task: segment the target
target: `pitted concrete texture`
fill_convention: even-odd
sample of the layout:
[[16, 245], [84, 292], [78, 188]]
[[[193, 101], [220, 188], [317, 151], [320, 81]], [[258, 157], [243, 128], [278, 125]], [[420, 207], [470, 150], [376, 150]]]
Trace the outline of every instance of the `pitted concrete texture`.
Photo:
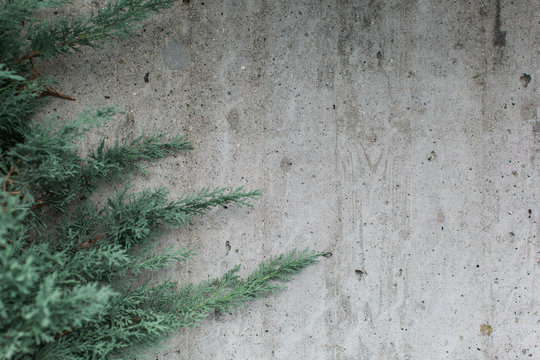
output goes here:
[[[217, 276], [241, 262], [244, 275], [265, 259], [290, 249], [308, 247], [333, 253], [292, 280], [287, 291], [250, 304], [235, 314], [214, 314], [198, 328], [180, 331], [154, 359], [540, 359], [540, 347], [539, 158], [540, 133], [538, 88], [540, 35], [538, 2], [530, 0], [452, 1], [409, 0], [405, 1], [324, 0], [314, 1], [203, 1], [179, 2], [172, 10], [147, 20], [138, 35], [105, 50], [87, 50], [50, 65], [46, 70], [60, 79], [59, 89], [79, 99], [74, 103], [55, 99], [49, 110], [72, 117], [82, 109], [116, 103], [129, 113], [94, 133], [92, 142], [104, 135], [109, 142], [158, 130], [187, 135], [194, 144], [194, 151], [149, 165], [149, 174], [137, 179], [137, 186], [167, 186], [173, 197], [199, 188], [241, 185], [264, 190], [264, 198], [251, 209], [234, 208], [214, 210], [187, 229], [168, 233], [162, 246], [185, 244], [200, 253], [193, 261], [155, 277], [173, 277], [180, 282], [197, 281]], [[181, 59], [168, 59], [167, 43], [186, 47]], [[105, 1], [80, 1], [75, 6], [101, 6]]]
[[176, 43], [171, 41], [166, 40], [164, 50], [164, 60], [166, 69], [171, 70], [185, 70], [187, 67], [189, 61], [187, 47]]

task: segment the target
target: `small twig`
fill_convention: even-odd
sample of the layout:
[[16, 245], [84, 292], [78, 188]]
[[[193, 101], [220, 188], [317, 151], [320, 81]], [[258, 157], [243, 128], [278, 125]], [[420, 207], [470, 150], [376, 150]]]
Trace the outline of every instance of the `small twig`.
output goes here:
[[18, 64], [26, 60], [33, 58], [34, 56], [38, 56], [40, 55], [40, 51], [38, 50], [31, 52], [25, 56], [14, 61], [14, 64]]
[[36, 76], [32, 79], [34, 79], [40, 76], [44, 76], [43, 75], [37, 68], [35, 63], [32, 58], [31, 63], [32, 61], [32, 69], [36, 74]]
[[104, 235], [106, 234], [102, 234], [89, 241], [86, 241], [82, 243], [79, 247], [82, 248], [87, 247], [94, 244], [100, 239], [106, 236]]
[[73, 328], [69, 329], [64, 331], [65, 332], [60, 333], [55, 336], [55, 339], [58, 339], [64, 336], [69, 334], [70, 333], [75, 329]]
[[[39, 94], [40, 97], [50, 96], [54, 96], [65, 99], [74, 101], [77, 100], [73, 97], [62, 93], [53, 87], [51, 86], [46, 86], [46, 90], [40, 93]], [[38, 70], [35, 63], [32, 58], [31, 60], [32, 64], [31, 70], [36, 74], [31, 77], [29, 81], [31, 81], [35, 80], [40, 77], [44, 75], [43, 74], [39, 69]], [[23, 84], [17, 87], [17, 91], [19, 91], [23, 90], [26, 86], [27, 85]]]
[[46, 203], [46, 202], [42, 200], [38, 199], [36, 199], [35, 201], [36, 205], [35, 203], [30, 209], [31, 210], [36, 210], [34, 209], [42, 207], [47, 204]]
[[10, 177], [16, 170], [14, 166], [11, 166], [10, 170], [8, 172], [5, 177], [4, 181], [2, 184], [2, 191], [7, 191], [7, 185], [5, 184], [10, 184], [10, 186], [14, 182]]
[[48, 86], [46, 91], [42, 92], [40, 95], [41, 97], [48, 96], [54, 96], [65, 99], [75, 101], [77, 100], [75, 98], [65, 94], [61, 93], [57, 90], [51, 86]]

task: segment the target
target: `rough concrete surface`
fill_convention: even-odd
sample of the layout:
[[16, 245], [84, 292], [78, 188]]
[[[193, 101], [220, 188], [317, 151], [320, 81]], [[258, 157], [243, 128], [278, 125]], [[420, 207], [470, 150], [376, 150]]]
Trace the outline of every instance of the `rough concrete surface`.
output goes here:
[[[169, 11], [147, 20], [138, 35], [104, 50], [87, 50], [43, 67], [60, 81], [59, 90], [76, 97], [78, 101], [53, 100], [49, 112], [71, 117], [86, 108], [116, 103], [128, 112], [92, 135], [90, 144], [105, 135], [108, 142], [153, 131], [167, 131], [172, 135], [187, 134], [196, 150], [151, 164], [147, 175], [137, 178], [137, 186], [167, 186], [172, 197], [204, 187], [244, 185], [264, 190], [264, 198], [251, 209], [218, 209], [185, 230], [168, 233], [163, 244], [188, 245], [200, 253], [194, 260], [160, 275], [186, 282], [217, 276], [241, 262], [244, 275], [269, 257], [296, 247], [332, 252], [332, 256], [305, 270], [289, 284], [289, 290], [250, 304], [238, 313], [213, 315], [198, 328], [179, 332], [154, 359], [540, 359], [539, 150], [540, 141], [539, 100], [540, 9], [535, 0], [447, 1], [409, 0], [215, 1], [181, 1]], [[70, 12], [104, 5], [105, 1], [78, 0]]]

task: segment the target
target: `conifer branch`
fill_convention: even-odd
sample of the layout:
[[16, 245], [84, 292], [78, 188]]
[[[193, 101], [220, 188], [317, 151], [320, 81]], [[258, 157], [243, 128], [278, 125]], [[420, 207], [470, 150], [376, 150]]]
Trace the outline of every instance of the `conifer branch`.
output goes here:
[[102, 140], [96, 151], [89, 154], [83, 171], [85, 179], [90, 182], [102, 180], [114, 180], [117, 176], [137, 170], [144, 171], [144, 168], [138, 162], [142, 160], [153, 160], [163, 158], [173, 153], [191, 150], [193, 146], [188, 142], [184, 140], [185, 136], [180, 136], [168, 141], [163, 140], [165, 134], [161, 133], [148, 137], [142, 135], [128, 143], [119, 144], [117, 141], [113, 147], [105, 147], [105, 140]]
[[15, 60], [13, 63], [16, 65], [22, 62], [30, 59], [34, 57], [39, 56], [40, 52], [40, 50], [35, 50], [24, 56], [20, 58]]
[[146, 273], [185, 262], [195, 255], [192, 249], [182, 248], [156, 251], [160, 236], [166, 228], [190, 225], [193, 219], [216, 207], [226, 208], [230, 205], [249, 206], [262, 195], [260, 191], [247, 191], [243, 187], [207, 189], [170, 201], [166, 189], [147, 190], [131, 194], [129, 185], [112, 195], [100, 210], [91, 199], [93, 193], [112, 181], [124, 183], [134, 174], [145, 171], [142, 163], [193, 149], [182, 135], [166, 141], [165, 134], [145, 136], [108, 146], [102, 141], [95, 151], [83, 158], [78, 152], [78, 145], [90, 130], [120, 113], [114, 106], [86, 111], [74, 120], [41, 119], [35, 113], [45, 103], [40, 95], [53, 95], [69, 98], [55, 89], [53, 80], [47, 79], [36, 66], [37, 61], [76, 51], [82, 46], [98, 47], [113, 37], [131, 34], [143, 18], [171, 6], [175, 0], [115, 0], [86, 18], [81, 16], [44, 20], [35, 11], [39, 9], [66, 4], [66, 0], [0, 0], [0, 104], [0, 360], [29, 359], [74, 360], [121, 358], [134, 346], [151, 347], [180, 328], [194, 326], [214, 311], [232, 311], [255, 299], [282, 289], [280, 282], [286, 281], [325, 254], [308, 251], [294, 251], [269, 259], [244, 280], [238, 276], [239, 265], [213, 281], [179, 286], [170, 280], [152, 285], [140, 283]]
[[251, 206], [250, 199], [257, 199], [260, 195], [260, 191], [244, 191], [242, 186], [229, 192], [221, 188], [212, 191], [204, 189], [194, 196], [189, 196], [176, 201], [167, 201], [167, 189], [161, 188], [153, 191], [145, 190], [137, 194], [128, 194], [128, 187], [124, 189], [108, 200], [107, 207], [102, 210], [104, 215], [103, 222], [110, 241], [121, 244], [129, 248], [134, 244], [143, 242], [155, 235], [164, 225], [173, 226], [184, 226], [190, 224], [194, 216], [201, 215], [209, 208], [231, 204]]
[[77, 100], [73, 97], [62, 93], [52, 87], [48, 87], [47, 90], [41, 93], [40, 96], [53, 96], [64, 99], [74, 101], [76, 101]]
[[300, 252], [293, 250], [286, 254], [271, 258], [268, 262], [263, 264], [245, 280], [240, 279], [236, 274], [239, 270], [239, 266], [235, 267], [219, 279], [203, 283], [197, 286], [187, 285], [180, 290], [181, 297], [187, 301], [179, 304], [181, 317], [184, 322], [183, 326], [191, 326], [195, 325], [212, 311], [227, 312], [240, 307], [245, 303], [285, 288], [276, 282], [284, 282], [289, 281], [291, 276], [296, 274], [309, 265], [315, 263], [319, 257], [325, 254], [306, 250]]

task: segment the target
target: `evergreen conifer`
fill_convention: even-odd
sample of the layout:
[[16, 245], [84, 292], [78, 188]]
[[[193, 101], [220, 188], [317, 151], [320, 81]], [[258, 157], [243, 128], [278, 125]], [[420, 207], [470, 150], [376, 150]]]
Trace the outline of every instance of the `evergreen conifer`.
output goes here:
[[[176, 262], [184, 262], [194, 255], [190, 248], [170, 249], [157, 253], [150, 251], [165, 228], [184, 226], [209, 209], [233, 204], [248, 205], [262, 193], [242, 189], [204, 189], [169, 202], [166, 189], [146, 190], [137, 193], [130, 191], [128, 175], [143, 170], [138, 161], [160, 159], [173, 153], [191, 150], [192, 146], [182, 136], [167, 140], [165, 133], [142, 137], [107, 147], [103, 142], [87, 156], [80, 156], [74, 143], [93, 127], [108, 120], [120, 111], [110, 107], [84, 112], [74, 120], [58, 122], [40, 117], [39, 110], [50, 95], [65, 97], [55, 89], [54, 81], [43, 76], [36, 67], [39, 62], [61, 55], [67, 55], [83, 46], [100, 47], [108, 38], [129, 36], [136, 30], [138, 21], [173, 5], [174, 0], [115, 0], [91, 15], [62, 18], [39, 17], [41, 9], [65, 5], [66, 0], [0, 0], [0, 341], [0, 359], [99, 359], [124, 358], [127, 349], [150, 347], [181, 328], [194, 326], [214, 311], [231, 311], [252, 300], [281, 289], [280, 281], [285, 281], [308, 265], [316, 262], [321, 253], [294, 250], [264, 263], [244, 280], [238, 276], [238, 266], [216, 279], [198, 284], [178, 285], [170, 280], [153, 285], [137, 283], [137, 274], [164, 268]], [[124, 185], [100, 207], [92, 201], [92, 194], [110, 180]]]

